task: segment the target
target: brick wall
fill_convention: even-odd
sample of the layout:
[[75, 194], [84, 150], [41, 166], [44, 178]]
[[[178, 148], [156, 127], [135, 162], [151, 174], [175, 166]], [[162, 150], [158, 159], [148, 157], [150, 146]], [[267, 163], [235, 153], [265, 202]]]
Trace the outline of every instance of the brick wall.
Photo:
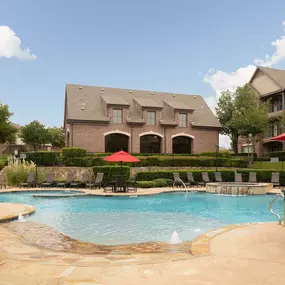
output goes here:
[[[217, 129], [197, 128], [191, 128], [191, 126], [185, 127], [187, 128], [177, 126], [173, 128], [169, 127], [165, 130], [161, 127], [158, 122], [156, 126], [150, 126], [146, 125], [142, 126], [134, 126], [132, 131], [132, 127], [126, 124], [110, 124], [106, 125], [79, 123], [77, 123], [70, 127], [70, 146], [86, 148], [90, 152], [105, 152], [105, 138], [104, 134], [110, 132], [123, 132], [129, 134], [129, 152], [140, 153], [140, 135], [149, 132], [162, 137], [161, 144], [161, 152], [172, 153], [172, 136], [179, 134], [185, 134], [193, 136], [192, 147], [192, 153], [198, 153], [208, 151], [215, 151], [215, 147], [219, 141], [219, 133]], [[157, 114], [157, 119], [159, 118], [159, 114]]]

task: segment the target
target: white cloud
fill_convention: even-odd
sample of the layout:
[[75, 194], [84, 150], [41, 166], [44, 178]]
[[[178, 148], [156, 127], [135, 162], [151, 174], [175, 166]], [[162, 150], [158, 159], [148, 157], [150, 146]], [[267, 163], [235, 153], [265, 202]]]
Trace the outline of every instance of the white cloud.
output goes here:
[[3, 57], [9, 58], [14, 57], [20, 58], [18, 59], [23, 60], [34, 60], [37, 58], [36, 55], [32, 54], [29, 48], [25, 46], [25, 48], [21, 46], [21, 40], [12, 29], [7, 26], [0, 26], [0, 58]]
[[[271, 43], [275, 50], [271, 56], [267, 54], [264, 57], [264, 59], [254, 59], [252, 64], [250, 64], [244, 67], [240, 67], [236, 70], [232, 72], [226, 72], [218, 70], [211, 68], [209, 70], [205, 75], [203, 81], [211, 85], [212, 89], [213, 89], [217, 95], [206, 98], [206, 100], [213, 112], [217, 102], [217, 101], [222, 91], [228, 90], [235, 91], [237, 87], [242, 86], [249, 81], [255, 70], [257, 65], [261, 66], [270, 67], [277, 64], [285, 59], [285, 34]], [[220, 136], [220, 146], [229, 146], [230, 142], [229, 138], [225, 136]], [[282, 24], [285, 33], [285, 20]], [[228, 145], [221, 145], [226, 144]]]

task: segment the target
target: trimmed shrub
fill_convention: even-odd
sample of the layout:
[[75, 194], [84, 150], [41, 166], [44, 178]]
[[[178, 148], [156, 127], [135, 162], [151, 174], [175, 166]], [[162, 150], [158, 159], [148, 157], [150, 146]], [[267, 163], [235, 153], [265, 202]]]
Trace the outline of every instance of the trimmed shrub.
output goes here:
[[232, 155], [233, 154], [229, 151], [218, 151], [217, 153], [215, 152], [202, 152], [201, 151], [200, 156], [205, 156], [216, 157], [217, 154], [218, 157], [225, 158], [230, 158]]
[[[192, 172], [194, 178], [197, 182], [202, 181], [202, 172], [208, 172], [210, 180], [214, 181], [214, 175], [215, 171], [213, 170], [210, 171], [206, 169], [204, 170], [200, 170], [178, 171], [160, 171], [138, 172], [135, 179], [138, 181], [152, 181], [159, 178], [168, 179], [173, 179], [173, 172], [179, 172], [180, 177], [183, 181], [187, 181], [187, 172]], [[272, 172], [280, 172], [280, 185], [285, 185], [285, 171], [265, 170], [257, 170], [253, 169], [251, 170], [238, 170], [239, 173], [242, 173], [242, 178], [244, 182], [248, 182], [249, 176], [249, 172], [257, 172], [257, 182], [271, 182]], [[233, 182], [235, 178], [234, 175], [236, 171], [230, 170], [218, 170], [221, 172], [222, 178], [224, 182]]]
[[96, 166], [92, 168], [95, 176], [98, 174], [96, 173], [104, 173], [104, 180], [111, 180], [114, 175], [123, 175], [127, 177], [131, 176], [130, 175], [130, 167], [128, 166]]
[[87, 153], [86, 149], [81, 148], [77, 148], [74, 147], [70, 148], [62, 148], [62, 157], [64, 162], [67, 159], [77, 157], [85, 157]]
[[[173, 172], [178, 172], [180, 176], [180, 177], [183, 181], [187, 181], [187, 172], [192, 172], [193, 176], [196, 181], [202, 181], [202, 172], [208, 172], [210, 180], [214, 180], [214, 176], [215, 170], [210, 171], [206, 170], [185, 170], [181, 171], [159, 171], [139, 172], [137, 173], [136, 178], [137, 181], [153, 181], [153, 180], [161, 178], [166, 179], [173, 179]], [[232, 170], [220, 170], [223, 180], [223, 181], [227, 182], [234, 181], [234, 171]]]
[[38, 152], [29, 152], [25, 153], [26, 155], [26, 159], [27, 161], [31, 161], [37, 164], [37, 165], [50, 166], [56, 165], [60, 163], [61, 159], [60, 158], [60, 152], [52, 151], [42, 151]]
[[156, 179], [152, 181], [137, 181], [137, 187], [142, 188], [148, 188], [163, 187], [167, 187], [168, 185], [168, 183], [166, 179], [158, 178], [160, 179]]
[[160, 179], [156, 179], [153, 181], [155, 185], [155, 187], [167, 187], [168, 185], [168, 184], [166, 179], [158, 178]]
[[[249, 156], [250, 158], [252, 154], [251, 153], [247, 154], [249, 153], [240, 153], [236, 154], [232, 154], [232, 156], [239, 157], [244, 157], [246, 160]], [[253, 156], [254, 160], [258, 159], [257, 158], [257, 153], [254, 153]]]
[[258, 157], [257, 156], [256, 161], [270, 161], [270, 157], [266, 156], [261, 156], [263, 157]]
[[65, 165], [68, 166], [85, 167], [92, 167], [92, 158], [86, 157], [72, 157], [65, 160]]
[[269, 153], [269, 156], [272, 157], [278, 157], [280, 161], [285, 161], [285, 153], [284, 151], [281, 151], [277, 152], [273, 152]]
[[137, 187], [142, 188], [152, 188], [156, 187], [154, 181], [137, 181]]

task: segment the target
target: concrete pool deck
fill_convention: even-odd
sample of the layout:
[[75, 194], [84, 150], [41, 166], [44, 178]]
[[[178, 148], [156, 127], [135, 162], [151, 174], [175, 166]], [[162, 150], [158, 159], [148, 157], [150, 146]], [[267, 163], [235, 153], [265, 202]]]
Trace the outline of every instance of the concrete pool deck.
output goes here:
[[[0, 285], [6, 285], [89, 285], [93, 284], [112, 285], [116, 284], [121, 285], [145, 284], [152, 285], [197, 284], [205, 285], [254, 284], [283, 285], [285, 278], [285, 248], [284, 244], [285, 236], [285, 228], [274, 223], [265, 223], [231, 228], [221, 232], [218, 230], [208, 233], [209, 252], [203, 255], [182, 255], [178, 253], [158, 254], [108, 255], [84, 255], [53, 251], [29, 244], [25, 242], [8, 228], [0, 224]], [[203, 234], [199, 240], [201, 241], [207, 237]]]
[[[116, 252], [96, 254], [84, 254], [64, 251], [59, 247], [45, 247], [54, 237], [52, 232], [46, 233], [43, 239], [26, 238], [24, 233], [20, 233], [13, 230], [13, 225], [20, 224], [25, 231], [24, 225], [29, 223], [17, 223], [10, 222], [0, 224], [0, 285], [93, 285], [134, 285], [152, 285], [197, 284], [203, 285], [254, 284], [283, 285], [285, 278], [285, 227], [272, 223], [235, 225], [227, 226], [203, 234], [191, 243], [191, 253], [182, 252], [166, 253], [132, 253]], [[33, 210], [28, 205], [0, 203], [0, 218], [10, 216], [16, 217], [29, 209]], [[151, 189], [139, 189], [140, 195], [147, 195], [154, 194]], [[15, 189], [11, 191], [25, 191], [28, 189]], [[37, 230], [41, 231], [44, 226], [39, 225]], [[103, 190], [101, 195], [107, 196]], [[173, 192], [172, 187], [167, 192]]]
[[[9, 192], [30, 191], [38, 191], [40, 196], [41, 191], [56, 191], [54, 190], [61, 191], [81, 191], [82, 194], [72, 194], [69, 196], [81, 196], [85, 194], [97, 196], [136, 196], [153, 195], [162, 193], [181, 192], [187, 192], [185, 191], [194, 192], [206, 192], [206, 187], [194, 187], [185, 189], [183, 188], [161, 187], [162, 188], [138, 188], [136, 192], [118, 193], [108, 192], [104, 192], [103, 188], [99, 189], [67, 188], [21, 188], [11, 187], [4, 189], [0, 189], [0, 194]], [[281, 194], [281, 188], [274, 188], [266, 193], [268, 194]], [[66, 195], [54, 194], [58, 197], [64, 196], [62, 197], [69, 197]]]

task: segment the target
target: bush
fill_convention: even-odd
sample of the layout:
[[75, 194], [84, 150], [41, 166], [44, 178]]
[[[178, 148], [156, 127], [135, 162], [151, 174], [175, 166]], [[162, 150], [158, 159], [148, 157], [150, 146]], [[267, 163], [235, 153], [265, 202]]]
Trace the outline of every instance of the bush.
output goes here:
[[64, 163], [67, 159], [71, 158], [78, 157], [84, 157], [88, 154], [87, 153], [86, 149], [71, 147], [73, 148], [63, 148], [62, 151], [62, 156]]
[[52, 151], [41, 151], [39, 152], [29, 152], [25, 153], [26, 155], [26, 161], [31, 161], [37, 164], [37, 165], [50, 166], [56, 165], [60, 163], [61, 159], [60, 158], [60, 152]]
[[258, 157], [257, 156], [256, 161], [270, 161], [270, 157], [266, 156], [261, 156], [263, 157]]
[[155, 186], [155, 185], [154, 181], [137, 181], [137, 187], [140, 188], [154, 188]]
[[68, 166], [85, 167], [92, 167], [92, 158], [88, 157], [72, 157], [65, 160], [65, 165]]
[[280, 161], [285, 161], [285, 153], [284, 151], [281, 151], [277, 152], [273, 152], [269, 153], [269, 156], [272, 157], [278, 157]]
[[155, 187], [167, 187], [168, 185], [168, 184], [166, 179], [158, 178], [160, 179], [156, 179], [153, 181], [155, 185]]
[[93, 172], [96, 178], [97, 173], [104, 173], [104, 180], [106, 181], [111, 180], [114, 175], [123, 175], [129, 178], [130, 174], [130, 167], [128, 166], [97, 166], [93, 167]]
[[149, 188], [162, 187], [166, 187], [168, 186], [168, 182], [167, 179], [158, 178], [160, 179], [156, 179], [152, 181], [137, 181], [137, 187], [142, 188]]
[[[136, 175], [136, 180], [139, 181], [152, 181], [156, 179], [162, 178], [163, 179], [173, 179], [173, 172], [178, 172], [180, 176], [180, 177], [183, 181], [187, 181], [187, 172], [192, 172], [193, 176], [196, 181], [202, 181], [202, 172], [208, 172], [210, 180], [214, 180], [214, 176], [215, 170], [210, 171], [206, 170], [184, 170], [182, 171], [156, 171], [142, 172], [138, 172]], [[234, 171], [232, 170], [220, 170], [223, 180], [223, 181], [227, 182], [234, 181]]]
[[[17, 161], [11, 162], [9, 163], [7, 169], [7, 175], [6, 177], [7, 181], [7, 185], [19, 185], [24, 182], [26, 182], [28, 175], [31, 171], [35, 173], [36, 168], [34, 163], [25, 161], [21, 162], [20, 160], [15, 160]], [[41, 170], [38, 167], [37, 172], [38, 176], [37, 178], [38, 182], [40, 182], [44, 181], [44, 176]]]
[[[252, 154], [251, 153], [247, 154], [249, 153], [239, 153], [237, 154], [232, 154], [232, 156], [239, 157], [245, 157], [246, 158], [251, 157]], [[253, 156], [254, 160], [258, 159], [257, 158], [257, 153], [254, 153]]]
[[[213, 170], [209, 171], [205, 169], [205, 170], [173, 171], [160, 171], [138, 172], [135, 179], [138, 181], [153, 181], [159, 178], [166, 179], [173, 179], [173, 172], [179, 172], [180, 177], [183, 181], [187, 181], [187, 172], [192, 172], [194, 178], [197, 182], [202, 181], [202, 172], [207, 172], [211, 181], [215, 180], [214, 179], [214, 175], [215, 171]], [[280, 185], [285, 186], [285, 171], [265, 170], [257, 170], [253, 169], [251, 170], [240, 170], [237, 172], [242, 173], [242, 178], [244, 182], [248, 182], [249, 176], [249, 172], [257, 172], [257, 182], [271, 182], [271, 178], [272, 172], [280, 172]], [[223, 182], [233, 182], [235, 178], [235, 171], [231, 170], [220, 170], [222, 176]]]
[[230, 151], [218, 151], [217, 153], [215, 152], [202, 152], [201, 151], [200, 156], [205, 156], [216, 157], [216, 155], [219, 157], [226, 158], [230, 158], [232, 154]]

